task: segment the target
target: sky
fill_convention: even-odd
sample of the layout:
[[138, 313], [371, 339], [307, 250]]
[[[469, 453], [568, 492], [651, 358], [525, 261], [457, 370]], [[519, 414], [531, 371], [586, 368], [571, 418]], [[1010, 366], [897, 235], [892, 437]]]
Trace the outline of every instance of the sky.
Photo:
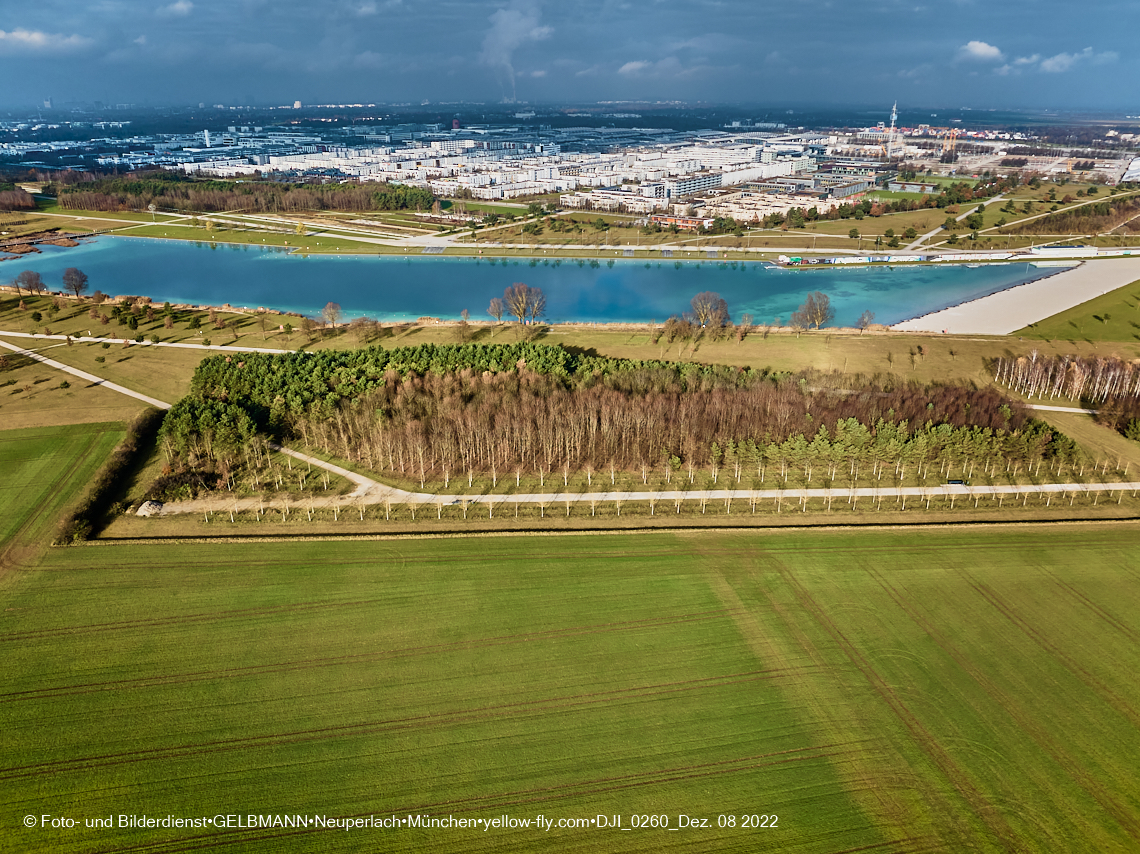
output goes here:
[[648, 100], [779, 105], [890, 104], [949, 107], [1118, 110], [1140, 114], [1139, 3], [1134, 0], [908, 0], [637, 0], [156, 0], [0, 0], [0, 108], [31, 108], [46, 99], [148, 105], [212, 104], [373, 103], [517, 100], [537, 104]]

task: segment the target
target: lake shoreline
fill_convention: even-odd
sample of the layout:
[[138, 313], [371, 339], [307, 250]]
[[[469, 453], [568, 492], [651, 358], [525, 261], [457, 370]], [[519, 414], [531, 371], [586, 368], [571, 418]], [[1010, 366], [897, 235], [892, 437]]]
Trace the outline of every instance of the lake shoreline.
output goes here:
[[1033, 281], [1005, 289], [993, 294], [890, 325], [893, 331], [962, 334], [1009, 335], [1019, 330], [1108, 292], [1140, 280], [1140, 259], [1135, 258], [1089, 260]]
[[345, 322], [362, 316], [389, 325], [458, 321], [464, 307], [487, 324], [485, 305], [513, 283], [522, 281], [546, 293], [546, 323], [561, 327], [645, 328], [687, 311], [693, 294], [710, 291], [726, 299], [733, 320], [751, 314], [755, 328], [789, 328], [789, 319], [813, 289], [829, 295], [836, 316], [831, 330], [856, 329], [861, 315], [870, 311], [881, 326], [899, 323], [1057, 273], [1009, 264], [989, 264], [970, 269], [960, 264], [842, 266], [816, 269], [818, 275], [807, 280], [756, 258], [743, 261], [695, 257], [680, 259], [611, 258], [602, 260], [515, 256], [423, 256], [417, 264], [411, 256], [294, 256], [282, 250], [247, 244], [215, 244], [169, 239], [94, 239], [70, 250], [45, 246], [30, 264], [57, 293], [64, 268], [77, 265], [90, 276], [91, 287], [115, 296], [148, 297], [153, 301], [198, 310], [213, 308], [250, 314], [267, 311], [286, 316], [317, 317], [327, 301], [340, 304]]

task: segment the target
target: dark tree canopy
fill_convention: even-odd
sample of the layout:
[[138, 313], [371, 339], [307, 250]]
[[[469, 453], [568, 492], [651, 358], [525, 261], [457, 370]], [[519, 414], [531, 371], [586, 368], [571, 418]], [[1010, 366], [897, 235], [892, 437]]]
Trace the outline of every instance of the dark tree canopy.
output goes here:
[[65, 270], [63, 274], [63, 283], [66, 290], [78, 297], [88, 288], [88, 276], [77, 268], [71, 267]]
[[402, 185], [320, 184], [291, 184], [276, 182], [249, 181], [239, 184], [225, 181], [200, 179], [166, 173], [154, 173], [143, 176], [105, 178], [81, 182], [59, 189], [59, 206], [65, 209], [114, 210], [147, 210], [150, 204], [165, 209], [213, 212], [239, 208], [263, 212], [296, 212], [310, 210], [430, 210], [436, 200], [430, 190]]

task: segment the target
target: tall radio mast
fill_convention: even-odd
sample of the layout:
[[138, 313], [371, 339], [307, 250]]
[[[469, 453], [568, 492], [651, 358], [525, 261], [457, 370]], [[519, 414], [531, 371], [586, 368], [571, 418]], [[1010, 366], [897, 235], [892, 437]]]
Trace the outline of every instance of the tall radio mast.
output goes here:
[[897, 117], [897, 100], [892, 107], [891, 116], [891, 120], [886, 151], [888, 162], [892, 161], [893, 155], [893, 138], [895, 133], [895, 129]]

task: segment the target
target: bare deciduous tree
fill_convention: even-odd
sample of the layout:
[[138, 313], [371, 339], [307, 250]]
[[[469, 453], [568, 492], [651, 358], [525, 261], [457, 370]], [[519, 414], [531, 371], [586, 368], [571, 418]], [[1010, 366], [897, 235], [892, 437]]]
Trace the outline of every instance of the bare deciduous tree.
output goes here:
[[342, 312], [341, 306], [334, 302], [328, 302], [321, 312], [323, 318], [328, 325], [335, 327], [337, 324]]
[[804, 302], [792, 316], [792, 326], [804, 327], [811, 326], [818, 330], [821, 326], [834, 320], [835, 314], [834, 310], [831, 306], [829, 296], [818, 291], [811, 291]]
[[505, 309], [505, 307], [502, 299], [497, 297], [491, 299], [487, 313], [497, 321], [495, 322], [501, 322]]
[[308, 317], [304, 317], [301, 321], [301, 329], [311, 343], [314, 339], [317, 326], [316, 321]]
[[460, 314], [461, 319], [456, 329], [456, 337], [461, 343], [465, 343], [469, 342], [472, 336], [472, 332], [470, 327], [469, 320], [470, 315], [468, 309], [463, 309]]
[[20, 287], [32, 294], [45, 290], [45, 286], [39, 273], [31, 270], [24, 270], [17, 275], [13, 281], [13, 285], [17, 288], [17, 295], [21, 295]]
[[861, 332], [861, 333], [874, 323], [875, 313], [866, 309], [860, 316], [857, 325]]
[[728, 321], [729, 315], [726, 301], [714, 292], [701, 292], [692, 298], [691, 302], [692, 314], [699, 326], [720, 326]]
[[505, 289], [503, 301], [506, 311], [518, 318], [520, 325], [528, 321], [532, 322], [545, 312], [545, 296], [541, 288], [529, 286], [523, 283], [516, 283]]
[[741, 318], [741, 322], [737, 329], [737, 336], [739, 341], [743, 342], [751, 331], [753, 327], [754, 318], [752, 314], [744, 313]]
[[71, 267], [65, 270], [62, 277], [65, 289], [71, 292], [78, 298], [88, 287], [88, 276], [77, 268]]

